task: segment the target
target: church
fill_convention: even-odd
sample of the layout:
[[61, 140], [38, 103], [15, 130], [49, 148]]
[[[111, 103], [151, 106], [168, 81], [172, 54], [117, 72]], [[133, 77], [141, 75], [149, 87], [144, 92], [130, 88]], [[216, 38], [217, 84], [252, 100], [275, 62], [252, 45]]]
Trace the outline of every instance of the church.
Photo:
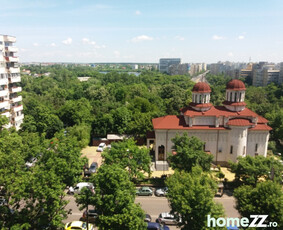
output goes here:
[[229, 161], [235, 162], [239, 156], [244, 157], [248, 155], [253, 156], [261, 155], [266, 157], [269, 137], [269, 132], [272, 128], [267, 125], [268, 121], [246, 107], [246, 103], [244, 102], [246, 89], [244, 83], [236, 78], [227, 83], [226, 90], [226, 98], [222, 106], [213, 106], [210, 102], [210, 96], [211, 90], [209, 85], [204, 82], [199, 82], [194, 85], [192, 92], [192, 101], [187, 107], [180, 109], [180, 115], [169, 115], [152, 119], [154, 134], [147, 138], [147, 147], [152, 146], [155, 156], [155, 162], [156, 170], [164, 170], [168, 168], [168, 164], [166, 160], [168, 152], [174, 152], [173, 145], [171, 139], [175, 137], [177, 133], [181, 135], [186, 132], [189, 137], [196, 136], [205, 143], [204, 149], [208, 154], [212, 154], [214, 158], [214, 163], [222, 166], [227, 165]]

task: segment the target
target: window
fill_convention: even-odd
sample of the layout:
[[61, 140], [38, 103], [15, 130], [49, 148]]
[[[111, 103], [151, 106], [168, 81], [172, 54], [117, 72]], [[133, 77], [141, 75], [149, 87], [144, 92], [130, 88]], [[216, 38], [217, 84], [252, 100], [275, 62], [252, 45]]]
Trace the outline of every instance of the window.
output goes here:
[[256, 144], [255, 147], [255, 152], [259, 151], [258, 150], [258, 144]]
[[200, 95], [199, 98], [199, 103], [202, 103], [202, 95]]
[[237, 93], [234, 93], [234, 102], [236, 102], [237, 98]]
[[231, 144], [230, 149], [230, 154], [233, 154], [233, 146]]
[[242, 93], [240, 93], [239, 97], [239, 101], [243, 101], [241, 100], [242, 96]]
[[232, 101], [232, 91], [230, 94], [230, 101]]

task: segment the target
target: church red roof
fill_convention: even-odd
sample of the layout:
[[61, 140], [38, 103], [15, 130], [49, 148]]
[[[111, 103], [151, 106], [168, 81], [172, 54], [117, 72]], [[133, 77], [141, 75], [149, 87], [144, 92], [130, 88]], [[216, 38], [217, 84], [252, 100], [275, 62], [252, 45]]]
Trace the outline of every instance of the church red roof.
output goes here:
[[181, 129], [204, 130], [222, 130], [227, 128], [221, 126], [217, 127], [213, 126], [202, 126], [198, 125], [198, 126], [194, 125], [191, 127], [188, 126], [185, 121], [183, 115], [191, 117], [200, 116], [205, 116], [216, 117], [223, 116], [232, 118], [228, 121], [228, 125], [241, 126], [249, 126], [256, 125], [252, 121], [253, 118], [257, 118], [257, 125], [249, 129], [252, 130], [272, 130], [267, 124], [268, 121], [264, 118], [258, 115], [254, 112], [247, 108], [239, 112], [230, 111], [223, 106], [215, 106], [217, 107], [212, 106], [210, 110], [206, 111], [197, 111], [190, 107], [183, 108], [181, 111], [184, 114], [178, 116], [174, 115], [170, 115], [157, 118], [152, 120], [154, 129], [173, 129], [177, 130]]
[[207, 107], [211, 107], [213, 105], [210, 103], [202, 103], [204, 104], [200, 103], [195, 103], [191, 102], [189, 105], [194, 107], [201, 108]]
[[226, 86], [226, 89], [233, 90], [246, 90], [244, 83], [240, 80], [236, 79], [232, 79], [234, 80], [229, 81]]
[[192, 92], [204, 93], [208, 93], [211, 92], [210, 86], [206, 83], [204, 82], [199, 82], [195, 84], [193, 88]]

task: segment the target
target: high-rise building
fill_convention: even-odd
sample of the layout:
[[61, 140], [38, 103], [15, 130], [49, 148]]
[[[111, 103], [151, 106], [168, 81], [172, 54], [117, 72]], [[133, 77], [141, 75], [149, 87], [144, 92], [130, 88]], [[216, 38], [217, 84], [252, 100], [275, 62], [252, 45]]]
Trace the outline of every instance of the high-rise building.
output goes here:
[[23, 112], [22, 97], [17, 94], [22, 91], [20, 84], [21, 80], [19, 64], [18, 65], [19, 59], [15, 54], [18, 52], [18, 48], [15, 47], [14, 44], [16, 42], [16, 38], [12, 36], [6, 35], [0, 35], [0, 114], [7, 117], [9, 121], [8, 125], [6, 125], [6, 128], [9, 128], [13, 126], [18, 130], [23, 122], [24, 117]]
[[253, 86], [266, 86], [271, 83], [273, 82], [276, 84], [280, 84], [281, 79], [280, 78], [280, 70], [276, 69], [276, 66], [273, 64], [269, 64], [265, 62], [261, 62], [255, 65], [254, 65], [252, 77], [253, 79]]
[[181, 63], [181, 59], [179, 58], [161, 58], [159, 62], [159, 71], [163, 73], [168, 73], [169, 75], [169, 67], [172, 65], [179, 65]]

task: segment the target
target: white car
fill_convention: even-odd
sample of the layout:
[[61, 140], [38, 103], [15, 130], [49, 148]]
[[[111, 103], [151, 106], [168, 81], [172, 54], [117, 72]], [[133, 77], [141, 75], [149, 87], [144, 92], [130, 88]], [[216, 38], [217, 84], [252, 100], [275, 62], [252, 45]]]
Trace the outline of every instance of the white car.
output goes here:
[[159, 223], [165, 225], [163, 224], [172, 225], [178, 225], [176, 224], [181, 223], [181, 218], [179, 218], [179, 220], [173, 215], [167, 212], [163, 212], [165, 213], [161, 213], [158, 218], [157, 221]]
[[166, 196], [168, 191], [168, 188], [166, 187], [162, 188], [160, 188], [155, 191], [155, 195], [158, 196]]
[[80, 194], [82, 189], [86, 187], [87, 187], [91, 190], [93, 191], [94, 187], [92, 183], [86, 182], [81, 182], [77, 184], [74, 188], [72, 187], [69, 188], [68, 193], [69, 194]]
[[104, 152], [102, 151], [106, 148], [106, 144], [104, 143], [100, 143], [97, 149], [97, 152]]

